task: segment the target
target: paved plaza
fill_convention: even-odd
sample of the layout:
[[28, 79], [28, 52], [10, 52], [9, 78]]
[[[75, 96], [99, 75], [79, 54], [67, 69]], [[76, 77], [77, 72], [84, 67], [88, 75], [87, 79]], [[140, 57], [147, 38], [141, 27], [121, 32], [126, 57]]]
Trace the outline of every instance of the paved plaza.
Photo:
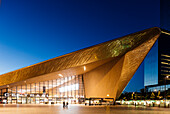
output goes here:
[[152, 107], [136, 106], [138, 107], [125, 105], [107, 106], [93, 106], [75, 105], [69, 105], [69, 107], [67, 108], [63, 108], [62, 105], [28, 105], [30, 104], [24, 105], [2, 105], [1, 103], [0, 108], [0, 114], [105, 114], [103, 113], [107, 114], [111, 113], [116, 114], [170, 114], [170, 108], [166, 108]]

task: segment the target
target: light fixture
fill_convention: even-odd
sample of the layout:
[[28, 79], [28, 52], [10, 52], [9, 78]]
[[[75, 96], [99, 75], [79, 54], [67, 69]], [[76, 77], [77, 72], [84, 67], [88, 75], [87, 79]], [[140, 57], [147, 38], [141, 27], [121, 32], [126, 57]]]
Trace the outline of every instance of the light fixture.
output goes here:
[[84, 71], [86, 71], [86, 66], [84, 66]]
[[57, 74], [61, 77], [63, 77], [63, 75], [61, 74]]
[[107, 97], [109, 97], [109, 94], [107, 94]]
[[166, 76], [166, 78], [169, 78], [169, 76]]
[[157, 89], [154, 89], [155, 92], [157, 92]]

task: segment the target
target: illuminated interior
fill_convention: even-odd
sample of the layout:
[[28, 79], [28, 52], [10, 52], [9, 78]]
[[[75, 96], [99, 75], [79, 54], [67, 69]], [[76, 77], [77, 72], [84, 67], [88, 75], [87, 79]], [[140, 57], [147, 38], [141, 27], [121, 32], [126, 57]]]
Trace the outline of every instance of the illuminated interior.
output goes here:
[[42, 82], [33, 83], [29, 84], [26, 83], [23, 85], [11, 87], [5, 88], [7, 89], [2, 89], [0, 93], [1, 93], [1, 97], [4, 97], [1, 99], [4, 99], [4, 102], [8, 102], [8, 104], [55, 104], [63, 102], [63, 101], [68, 102], [73, 104], [76, 103], [80, 103], [84, 102], [84, 92], [83, 75], [77, 75], [79, 76], [74, 76], [59, 78], [54, 80], [50, 80]]

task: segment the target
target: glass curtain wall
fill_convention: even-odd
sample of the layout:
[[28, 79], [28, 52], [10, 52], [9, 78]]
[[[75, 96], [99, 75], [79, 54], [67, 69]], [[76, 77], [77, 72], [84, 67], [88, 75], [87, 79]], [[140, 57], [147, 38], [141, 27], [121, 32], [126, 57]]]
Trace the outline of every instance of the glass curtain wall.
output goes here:
[[17, 104], [54, 104], [61, 103], [64, 101], [73, 104], [79, 103], [83, 103], [84, 101], [84, 86], [83, 75], [76, 75], [78, 76], [73, 76], [60, 78], [52, 80], [50, 80], [42, 82], [33, 83], [29, 84], [25, 83], [25, 85], [16, 86], [12, 87], [4, 88], [6, 89], [1, 89], [0, 94], [0, 103]]
[[166, 89], [167, 91], [170, 87], [170, 84], [169, 84], [167, 85], [165, 86], [167, 87], [164, 86], [166, 85], [155, 86], [157, 87], [148, 87], [148, 92], [152, 92], [161, 91], [161, 92], [165, 91], [165, 88], [166, 88]]

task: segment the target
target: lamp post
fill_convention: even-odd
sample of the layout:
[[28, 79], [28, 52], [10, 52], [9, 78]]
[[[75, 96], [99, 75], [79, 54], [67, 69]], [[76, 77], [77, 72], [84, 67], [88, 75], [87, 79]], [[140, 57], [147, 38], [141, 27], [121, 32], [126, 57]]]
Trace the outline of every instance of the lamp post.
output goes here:
[[169, 77], [169, 75], [165, 77], [165, 87], [164, 96], [165, 102], [164, 107], [166, 107], [166, 81]]

